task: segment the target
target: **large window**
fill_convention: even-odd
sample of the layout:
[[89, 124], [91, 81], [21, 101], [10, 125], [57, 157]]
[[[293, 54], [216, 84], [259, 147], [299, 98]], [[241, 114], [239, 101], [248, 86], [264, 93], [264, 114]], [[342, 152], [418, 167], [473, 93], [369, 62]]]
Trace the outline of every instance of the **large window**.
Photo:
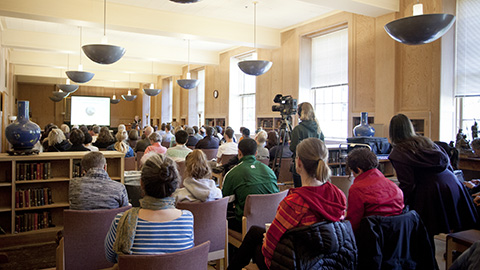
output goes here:
[[480, 120], [480, 87], [480, 51], [480, 45], [478, 42], [480, 39], [480, 17], [477, 15], [480, 14], [480, 1], [472, 0], [457, 0], [456, 40], [456, 85], [455, 92], [457, 108], [457, 127], [462, 128], [465, 134], [471, 139], [471, 127], [475, 120]]
[[348, 135], [348, 32], [346, 28], [329, 33], [317, 36], [312, 39], [312, 46], [311, 87], [314, 97], [314, 105], [318, 121], [323, 132], [327, 138], [334, 139], [345, 139]]

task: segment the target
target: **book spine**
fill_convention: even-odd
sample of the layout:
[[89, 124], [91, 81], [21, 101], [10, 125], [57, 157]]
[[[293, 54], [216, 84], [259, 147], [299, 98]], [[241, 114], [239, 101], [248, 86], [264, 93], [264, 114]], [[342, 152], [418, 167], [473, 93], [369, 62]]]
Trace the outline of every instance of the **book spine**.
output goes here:
[[30, 190], [28, 189], [24, 191], [24, 196], [25, 200], [24, 203], [24, 207], [26, 208], [31, 206], [30, 197]]
[[41, 175], [42, 177], [41, 170], [41, 165], [42, 164], [38, 163], [36, 165], [37, 172], [36, 175], [36, 179], [39, 180], [43, 179], [42, 178]]
[[38, 230], [39, 229], [38, 222], [38, 213], [34, 213], [33, 216], [34, 214], [34, 230]]
[[25, 205], [24, 191], [20, 189], [19, 192], [19, 197], [20, 195], [19, 202], [19, 208], [23, 208]]
[[34, 165], [36, 164], [31, 163], [29, 164], [30, 168], [30, 176], [29, 180], [34, 180], [35, 178], [35, 167]]
[[20, 208], [20, 191], [18, 190], [16, 191], [15, 192], [15, 208], [18, 208], [16, 209]]
[[21, 224], [20, 221], [20, 217], [21, 216], [17, 215], [15, 217], [15, 233], [19, 233], [20, 231], [21, 226], [19, 225]]
[[48, 204], [53, 204], [52, 193], [51, 189], [49, 187], [47, 191], [48, 193]]
[[20, 174], [18, 179], [21, 180], [25, 180], [25, 163], [21, 163], [19, 164], [20, 166]]
[[51, 171], [51, 162], [48, 162], [48, 179], [51, 179], [52, 178]]
[[43, 179], [46, 180], [48, 179], [48, 161], [47, 163], [43, 163]]
[[16, 178], [15, 178], [17, 181], [20, 180], [20, 163], [16, 163]]

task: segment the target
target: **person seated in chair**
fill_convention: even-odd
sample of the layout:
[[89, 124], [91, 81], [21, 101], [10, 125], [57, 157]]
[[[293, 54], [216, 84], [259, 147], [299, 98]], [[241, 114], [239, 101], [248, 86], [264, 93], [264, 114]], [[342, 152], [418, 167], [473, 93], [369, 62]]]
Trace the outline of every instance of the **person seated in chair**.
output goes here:
[[90, 149], [85, 147], [84, 145], [85, 141], [85, 137], [84, 132], [79, 129], [73, 129], [70, 133], [70, 139], [69, 139], [72, 145], [71, 146], [67, 151], [90, 151]]
[[145, 151], [147, 147], [151, 145], [148, 137], [153, 133], [153, 128], [150, 126], [146, 126], [148, 127], [145, 127], [143, 135], [146, 137], [144, 139], [138, 140], [135, 146], [135, 152], [139, 152], [137, 151], [143, 152]]
[[214, 135], [214, 131], [213, 127], [207, 127], [206, 130], [206, 135], [203, 139], [199, 140], [195, 146], [195, 149], [218, 149], [219, 147], [219, 140], [218, 138], [213, 136]]
[[185, 142], [186, 143], [188, 139], [188, 135], [186, 131], [182, 130], [178, 130], [175, 134], [175, 138], [176, 146], [168, 148], [166, 152], [166, 155], [176, 161], [184, 161], [187, 155], [193, 151], [189, 148], [185, 146]]
[[351, 223], [353, 230], [356, 231], [363, 217], [374, 215], [381, 216], [392, 216], [401, 214], [404, 207], [403, 197], [403, 193], [397, 185], [385, 177], [377, 168], [379, 164], [377, 156], [368, 148], [357, 148], [349, 153], [347, 159], [347, 165], [352, 172], [355, 178], [353, 185], [349, 188], [347, 218]]
[[153, 154], [145, 163], [142, 168], [141, 179], [141, 187], [145, 194], [144, 198], [140, 200], [140, 208], [136, 207], [117, 215], [114, 219], [105, 240], [105, 250], [107, 261], [116, 262], [118, 254], [149, 255], [171, 253], [188, 249], [194, 247], [193, 222], [193, 214], [187, 210], [180, 210], [175, 208], [175, 199], [172, 195], [176, 189], [180, 177], [175, 162], [162, 154]]
[[193, 128], [192, 127], [188, 127], [187, 126], [186, 131], [188, 135], [188, 139], [186, 145], [187, 146], [192, 146], [194, 147], [199, 140], [195, 135], [195, 132]]
[[261, 162], [256, 160], [255, 156], [257, 149], [257, 144], [255, 140], [251, 139], [243, 139], [238, 146], [238, 158], [240, 159], [240, 163], [232, 169], [225, 175], [222, 191], [224, 197], [233, 195], [230, 202], [233, 202], [235, 209], [235, 216], [229, 218], [229, 228], [241, 232], [242, 228], [242, 219], [246, 197], [251, 194], [267, 194], [278, 193], [279, 189], [277, 185], [277, 179], [273, 171], [267, 166]]
[[82, 169], [86, 172], [83, 177], [72, 179], [69, 183], [69, 193], [70, 209], [79, 210], [110, 209], [123, 207], [128, 205], [128, 196], [125, 186], [119, 182], [111, 180], [106, 170], [107, 166], [105, 156], [101, 153], [96, 151], [85, 154], [81, 161]]
[[113, 151], [117, 151], [125, 154], [125, 157], [132, 157], [136, 156], [133, 150], [127, 142], [127, 140], [128, 136], [126, 131], [124, 130], [119, 130], [115, 136], [117, 140], [115, 143], [107, 147], [107, 150]]
[[234, 142], [233, 141], [234, 133], [233, 129], [227, 128], [225, 132], [224, 133], [224, 138], [226, 142], [219, 146], [219, 148], [217, 154], [217, 164], [219, 165], [223, 165], [219, 162], [222, 155], [237, 155], [238, 151], [238, 145]]
[[[239, 249], [230, 262], [228, 269], [240, 269], [249, 263], [252, 258], [260, 269], [269, 269], [271, 265], [273, 256], [278, 243], [286, 232], [291, 229], [311, 225], [323, 221], [337, 222], [344, 219], [346, 207], [346, 198], [342, 191], [328, 181], [331, 175], [331, 171], [327, 164], [328, 160], [328, 149], [320, 139], [314, 138], [303, 139], [296, 149], [296, 171], [301, 175], [302, 187], [290, 189], [289, 193], [280, 203], [276, 215], [267, 232], [262, 227], [252, 226], [246, 235]], [[344, 250], [333, 255], [340, 260], [345, 258]], [[347, 269], [355, 269], [354, 261], [352, 261]], [[337, 242], [342, 242], [339, 233]], [[341, 267], [332, 267], [332, 269], [344, 269]], [[240, 143], [249, 140], [244, 138]], [[334, 262], [335, 266], [340, 263]]]

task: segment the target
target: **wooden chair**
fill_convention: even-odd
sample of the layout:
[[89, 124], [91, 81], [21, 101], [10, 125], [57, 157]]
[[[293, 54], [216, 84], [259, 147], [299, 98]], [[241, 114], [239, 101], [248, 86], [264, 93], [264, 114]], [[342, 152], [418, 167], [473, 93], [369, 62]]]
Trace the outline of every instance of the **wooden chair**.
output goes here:
[[277, 182], [280, 189], [283, 190], [293, 187], [293, 175], [290, 169], [293, 163], [293, 159], [291, 158], [282, 158], [280, 165], [278, 178]]
[[142, 167], [140, 162], [142, 157], [144, 156], [144, 151], [137, 151], [136, 154], [137, 169], [140, 170], [141, 168]]
[[242, 231], [241, 233], [234, 231], [236, 230], [229, 229], [228, 236], [228, 242], [236, 247], [240, 246], [244, 238], [250, 227], [254, 225], [264, 227], [266, 223], [270, 223], [274, 220], [279, 203], [287, 196], [288, 190], [277, 193], [271, 194], [262, 194], [248, 195], [245, 202], [244, 211], [244, 215], [242, 219]]
[[151, 269], [162, 270], [173, 270], [177, 269], [188, 270], [208, 270], [208, 253], [210, 245], [209, 241], [189, 249], [177, 252], [158, 255], [123, 255], [119, 256], [119, 261], [118, 265], [120, 270], [124, 269], [133, 270], [147, 270]]
[[193, 150], [195, 149], [195, 146], [186, 146], [189, 148]]
[[331, 183], [335, 185], [338, 188], [343, 191], [347, 199], [348, 199], [348, 194], [350, 186], [353, 184], [353, 180], [351, 180], [349, 176], [331, 176], [330, 181], [331, 179]]
[[208, 261], [219, 260], [220, 269], [225, 269], [228, 264], [228, 244], [227, 239], [228, 225], [226, 217], [227, 213], [228, 197], [226, 197], [218, 200], [206, 202], [178, 202], [176, 206], [180, 209], [185, 209], [191, 211], [194, 216], [194, 224], [195, 246], [208, 240], [211, 242], [208, 257]]
[[259, 161], [268, 166], [269, 166], [269, 159], [259, 159], [261, 160], [257, 160]]
[[136, 170], [136, 159], [133, 155], [133, 157], [125, 157], [124, 160], [124, 170], [127, 171], [132, 171]]
[[171, 147], [170, 146], [170, 142], [161, 142], [161, 145], [167, 148]]
[[218, 149], [200, 149], [206, 154], [207, 160], [210, 160], [215, 159], [218, 151]]
[[231, 159], [236, 157], [238, 155], [236, 154], [232, 155], [228, 155], [222, 154], [222, 156], [220, 158], [220, 162], [221, 164], [225, 164], [229, 162]]
[[113, 220], [116, 215], [131, 208], [130, 206], [113, 209], [89, 210], [64, 210], [64, 228], [63, 237], [57, 249], [57, 269], [82, 269], [86, 270], [91, 269], [99, 269], [111, 267], [114, 265], [106, 260], [105, 255], [104, 241]]
[[179, 185], [180, 188], [184, 187], [183, 184], [183, 180], [186, 174], [186, 172], [185, 161], [176, 161], [176, 162], [178, 169], [179, 174], [181, 179]]

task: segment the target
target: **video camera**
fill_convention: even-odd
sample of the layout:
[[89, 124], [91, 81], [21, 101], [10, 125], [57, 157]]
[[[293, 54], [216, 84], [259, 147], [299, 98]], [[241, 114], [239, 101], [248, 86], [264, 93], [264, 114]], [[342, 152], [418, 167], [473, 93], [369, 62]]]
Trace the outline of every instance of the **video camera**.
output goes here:
[[282, 116], [292, 115], [296, 113], [297, 111], [297, 99], [293, 99], [290, 95], [286, 96], [280, 95], [282, 94], [277, 94], [273, 100], [275, 103], [279, 103], [279, 105], [274, 105], [272, 106], [272, 110], [273, 112], [277, 111], [281, 113]]

